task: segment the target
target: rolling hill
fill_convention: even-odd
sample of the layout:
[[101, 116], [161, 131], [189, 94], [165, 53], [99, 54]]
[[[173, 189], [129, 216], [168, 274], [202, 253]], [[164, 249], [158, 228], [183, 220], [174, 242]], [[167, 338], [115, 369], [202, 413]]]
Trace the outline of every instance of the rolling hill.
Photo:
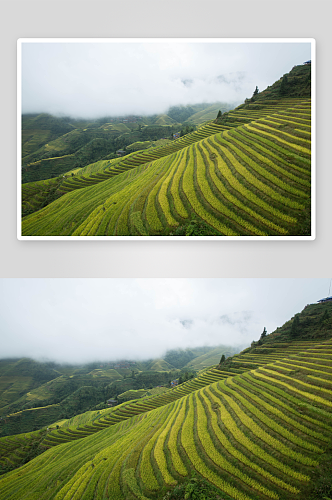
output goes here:
[[[54, 178], [71, 170], [83, 167], [100, 159], [115, 158], [117, 149], [123, 148], [137, 141], [156, 141], [165, 136], [170, 136], [174, 132], [181, 129], [181, 124], [166, 114], [140, 117], [136, 116], [118, 117], [106, 117], [90, 120], [65, 117], [57, 117], [44, 113], [35, 115], [31, 114], [22, 116], [21, 154], [22, 158], [22, 182], [32, 182]], [[199, 109], [202, 117], [195, 120], [198, 124], [207, 120], [203, 111], [220, 106], [224, 110], [229, 110], [232, 106], [222, 103], [205, 103], [194, 107], [184, 106], [172, 112], [174, 116], [194, 116]]]
[[[0, 481], [0, 496], [9, 500], [38, 498], [49, 499], [153, 499], [171, 498], [179, 484], [191, 484], [203, 478], [216, 487], [214, 496], [207, 497], [239, 500], [256, 499], [321, 499], [332, 493], [332, 484], [328, 472], [332, 459], [331, 447], [332, 401], [332, 302], [310, 305], [280, 328], [237, 355], [227, 359], [223, 364], [212, 367], [197, 377], [162, 394], [153, 395], [126, 402], [113, 408], [78, 415], [69, 420], [55, 423], [47, 429], [33, 433], [0, 439], [1, 463], [6, 468], [21, 466], [3, 475]], [[35, 452], [35, 459], [27, 460]]]
[[210, 347], [170, 351], [165, 354], [165, 359], [156, 359], [145, 361], [102, 362], [85, 365], [63, 365], [52, 363], [41, 363], [27, 358], [18, 360], [0, 360], [0, 436], [15, 434], [37, 430], [54, 421], [64, 418], [69, 418], [83, 411], [107, 408], [106, 399], [115, 398], [126, 392], [143, 390], [146, 394], [151, 388], [161, 385], [167, 387], [170, 381], [180, 376], [187, 370], [185, 366], [188, 360], [195, 361], [204, 351], [207, 357], [209, 352], [218, 353], [218, 359], [224, 354], [239, 352], [239, 349], [220, 346], [216, 348]]
[[[288, 75], [286, 91], [282, 85], [283, 78], [271, 87], [253, 97], [232, 111], [224, 112], [220, 118], [206, 123], [196, 130], [166, 145], [132, 153], [122, 158], [106, 160], [89, 173], [53, 179], [40, 183], [22, 184], [23, 204], [22, 236], [187, 236], [204, 234], [214, 236], [311, 236], [311, 110], [310, 87], [310, 64], [293, 68]], [[194, 230], [193, 222], [204, 227], [204, 232]]]

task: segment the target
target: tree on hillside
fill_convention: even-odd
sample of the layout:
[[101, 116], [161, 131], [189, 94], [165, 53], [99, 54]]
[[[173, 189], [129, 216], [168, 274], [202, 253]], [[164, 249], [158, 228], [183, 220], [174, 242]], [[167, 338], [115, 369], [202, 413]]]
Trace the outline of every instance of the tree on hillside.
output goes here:
[[197, 128], [193, 125], [187, 125], [181, 129], [180, 133], [180, 137], [182, 137], [187, 134], [196, 130], [194, 129]]
[[300, 332], [300, 325], [299, 314], [295, 315], [291, 328], [290, 334], [293, 338], [298, 336]]
[[264, 329], [261, 335], [260, 339], [262, 340], [266, 337], [267, 333], [267, 331], [265, 327], [264, 328]]
[[288, 84], [288, 80], [287, 75], [284, 75], [282, 80], [280, 86], [279, 92], [281, 96], [283, 96], [287, 94], [289, 85]]
[[221, 364], [225, 362], [225, 358], [226, 360], [224, 353], [221, 357], [219, 365], [220, 364]]
[[257, 86], [256, 87], [250, 100], [250, 102], [254, 102], [255, 100], [255, 98], [259, 92], [259, 90]]
[[217, 116], [217, 118], [220, 118], [222, 115], [221, 109], [220, 111], [219, 109]]
[[327, 310], [326, 308], [322, 317], [320, 321], [321, 327], [326, 328], [329, 326], [330, 322], [330, 316]]

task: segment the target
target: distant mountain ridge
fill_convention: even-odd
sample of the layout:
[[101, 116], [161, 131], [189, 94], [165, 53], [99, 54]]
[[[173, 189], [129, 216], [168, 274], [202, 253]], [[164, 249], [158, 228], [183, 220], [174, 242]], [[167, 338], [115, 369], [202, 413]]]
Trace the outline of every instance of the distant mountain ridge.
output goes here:
[[[31, 431], [41, 427], [51, 420], [69, 417], [92, 408], [99, 404], [103, 405], [108, 398], [116, 398], [118, 394], [132, 389], [136, 390], [161, 385], [167, 385], [171, 379], [177, 378], [185, 366], [188, 360], [198, 359], [202, 352], [219, 352], [219, 359], [223, 353], [227, 355], [231, 350], [223, 345], [216, 348], [209, 347], [181, 350], [173, 350], [166, 354], [165, 359], [156, 359], [144, 361], [137, 361], [97, 362], [84, 365], [61, 365], [53, 362], [41, 363], [27, 358], [15, 360], [0, 360], [0, 418], [0, 436], [15, 433]], [[17, 415], [13, 418], [5, 419], [9, 414]], [[33, 415], [28, 410], [35, 408]]]
[[105, 158], [116, 158], [116, 150], [138, 141], [157, 140], [165, 136], [170, 136], [181, 128], [181, 124], [192, 117], [195, 124], [200, 124], [209, 119], [204, 114], [206, 109], [208, 114], [211, 107], [226, 110], [231, 109], [232, 106], [224, 103], [204, 103], [199, 105], [171, 107], [165, 114], [146, 116], [103, 117], [92, 120], [53, 116], [46, 113], [22, 115], [22, 182], [31, 182], [55, 177], [72, 169], [82, 167]]

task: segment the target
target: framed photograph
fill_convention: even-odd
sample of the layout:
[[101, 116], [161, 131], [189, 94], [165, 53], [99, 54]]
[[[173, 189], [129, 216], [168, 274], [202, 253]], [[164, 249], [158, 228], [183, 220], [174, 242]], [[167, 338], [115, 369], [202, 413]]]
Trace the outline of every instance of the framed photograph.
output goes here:
[[18, 175], [17, 192], [17, 236], [19, 240], [139, 240], [302, 240], [315, 240], [315, 39], [226, 39], [220, 38], [172, 39], [54, 39], [18, 39], [17, 124]]

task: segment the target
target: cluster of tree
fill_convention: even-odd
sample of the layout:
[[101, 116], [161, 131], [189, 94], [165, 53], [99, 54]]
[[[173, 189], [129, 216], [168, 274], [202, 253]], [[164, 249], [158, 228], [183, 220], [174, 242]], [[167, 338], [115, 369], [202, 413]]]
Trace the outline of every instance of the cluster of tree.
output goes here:
[[218, 235], [218, 232], [211, 227], [204, 221], [194, 219], [187, 223], [177, 227], [176, 230], [170, 233], [171, 236], [211, 236]]
[[182, 137], [186, 135], [191, 132], [192, 132], [196, 130], [196, 126], [194, 125], [186, 125], [181, 129], [180, 133], [180, 137]]
[[294, 66], [290, 72], [286, 74], [279, 80], [259, 94], [258, 88], [257, 86], [251, 99], [245, 99], [246, 104], [265, 98], [272, 99], [270, 98], [291, 97], [310, 97], [311, 93], [311, 64], [303, 65]]
[[226, 358], [224, 354], [222, 354], [219, 364], [223, 364], [225, 362]]
[[262, 332], [258, 341], [253, 341], [251, 345], [253, 347], [255, 345], [262, 345], [264, 341], [265, 340], [267, 335], [267, 331], [265, 327], [264, 326], [263, 332]]
[[191, 371], [190, 372], [186, 371], [183, 374], [182, 372], [178, 378], [178, 384], [181, 384], [189, 380], [194, 378], [196, 374], [195, 372]]

